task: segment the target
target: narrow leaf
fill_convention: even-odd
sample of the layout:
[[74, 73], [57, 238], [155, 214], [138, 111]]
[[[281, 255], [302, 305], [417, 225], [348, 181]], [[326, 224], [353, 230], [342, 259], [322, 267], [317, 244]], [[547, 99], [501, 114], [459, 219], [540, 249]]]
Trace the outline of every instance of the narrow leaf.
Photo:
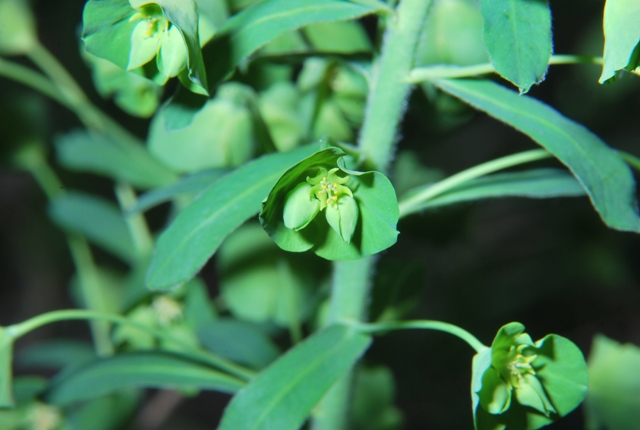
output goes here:
[[47, 395], [48, 402], [62, 407], [75, 402], [99, 397], [124, 388], [141, 387], [167, 389], [193, 389], [214, 390], [229, 393], [233, 393], [242, 387], [244, 383], [233, 377], [212, 369], [205, 365], [184, 358], [179, 355], [162, 352], [140, 352], [118, 355], [96, 361], [70, 372], [63, 372], [55, 378]]
[[499, 74], [519, 87], [521, 93], [526, 93], [532, 85], [540, 82], [544, 79], [552, 51], [551, 16], [548, 1], [542, 0], [481, 0], [481, 10], [484, 21], [484, 37], [487, 49], [493, 66]]
[[49, 215], [58, 226], [66, 230], [86, 236], [89, 240], [127, 261], [134, 261], [137, 257], [135, 247], [126, 224], [119, 209], [112, 203], [99, 197], [77, 192], [68, 192], [52, 201], [49, 208]]
[[610, 227], [619, 230], [636, 232], [640, 230], [635, 197], [635, 183], [630, 169], [618, 155], [594, 134], [579, 124], [565, 117], [550, 107], [532, 98], [521, 96], [501, 86], [489, 81], [471, 80], [440, 80], [434, 82], [438, 87], [482, 111], [512, 126], [530, 137], [550, 152], [568, 167], [584, 188], [603, 221]]
[[[431, 199], [425, 201], [418, 205], [412, 212], [465, 202], [490, 198], [513, 197], [538, 198], [571, 197], [585, 195], [585, 191], [578, 181], [571, 175], [561, 169], [548, 169], [544, 168], [520, 172], [497, 174], [479, 178], [461, 185]], [[431, 186], [431, 184], [408, 191], [404, 198], [408, 197]]]
[[157, 160], [142, 146], [127, 145], [111, 140], [107, 137], [82, 131], [73, 131], [57, 139], [56, 145], [58, 160], [63, 166], [72, 170], [87, 172], [104, 175], [117, 181], [122, 181], [141, 188], [149, 188], [171, 184], [176, 178], [175, 174]]
[[147, 276], [147, 285], [153, 289], [167, 289], [185, 282], [195, 275], [217, 249], [226, 236], [248, 219], [260, 211], [261, 202], [284, 171], [293, 164], [317, 151], [319, 145], [308, 145], [287, 153], [271, 154], [246, 164], [220, 180], [203, 193], [200, 197], [178, 215], [174, 221], [160, 237]]
[[234, 397], [225, 412], [219, 430], [265, 430], [269, 429], [288, 430], [296, 430], [301, 426], [311, 410], [331, 387], [339, 377], [349, 370], [370, 344], [370, 337], [340, 325], [334, 325], [314, 334], [291, 350], [260, 374]]
[[220, 168], [202, 171], [182, 178], [171, 185], [151, 190], [141, 195], [138, 200], [135, 206], [128, 210], [127, 214], [132, 214], [145, 211], [170, 200], [177, 197], [191, 196], [195, 196], [212, 185], [225, 174], [229, 173], [230, 170], [226, 168]]
[[605, 4], [603, 21], [605, 41], [603, 70], [599, 82], [603, 83], [614, 77], [617, 71], [624, 69], [631, 71], [640, 65], [640, 55], [639, 51], [640, 37], [640, 3], [636, 0], [607, 0]]

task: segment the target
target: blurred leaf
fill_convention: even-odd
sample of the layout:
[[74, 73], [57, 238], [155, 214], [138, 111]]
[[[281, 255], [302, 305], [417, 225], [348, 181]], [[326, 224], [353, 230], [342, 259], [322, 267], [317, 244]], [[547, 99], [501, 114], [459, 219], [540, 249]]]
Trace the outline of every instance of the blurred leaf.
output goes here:
[[129, 20], [136, 12], [128, 0], [112, 0], [108, 1], [98, 0], [90, 0], [85, 5], [83, 13], [83, 25], [82, 38], [85, 42], [87, 51], [92, 54], [110, 61], [123, 69], [128, 69], [129, 59], [132, 44], [131, 35], [138, 22]]
[[605, 428], [609, 430], [635, 430], [640, 422], [640, 348], [632, 344], [621, 344], [600, 334], [594, 337], [592, 348], [588, 361], [589, 367], [590, 382], [585, 405], [585, 410], [588, 430], [599, 430]]
[[[509, 173], [505, 173], [490, 175], [472, 180], [424, 202], [416, 207], [417, 211], [488, 198], [515, 197], [538, 198], [573, 197], [583, 196], [587, 193], [573, 175], [559, 169], [549, 169], [545, 168]], [[432, 184], [410, 190], [401, 199], [410, 198], [411, 195], [429, 188]]]
[[19, 405], [23, 405], [32, 401], [47, 388], [48, 382], [46, 378], [39, 376], [17, 376], [13, 382], [13, 389], [16, 402]]
[[0, 55], [19, 55], [28, 53], [38, 41], [35, 22], [28, 0], [0, 0]]
[[204, 365], [185, 358], [180, 355], [155, 351], [157, 352], [140, 352], [117, 355], [109, 358], [100, 359], [69, 372], [64, 372], [54, 378], [46, 399], [54, 405], [63, 406], [83, 400], [96, 398], [124, 388], [139, 387], [167, 389], [194, 389], [213, 390], [229, 393], [235, 392], [244, 385], [242, 381]]
[[8, 333], [4, 327], [0, 327], [0, 408], [11, 408], [15, 406], [13, 394], [12, 376], [13, 372], [12, 368], [13, 350], [13, 337]]
[[308, 145], [290, 152], [267, 155], [244, 165], [217, 182], [177, 216], [173, 223], [160, 235], [147, 277], [147, 285], [152, 289], [161, 290], [168, 289], [187, 281], [195, 275], [217, 249], [225, 237], [245, 221], [259, 212], [261, 201], [285, 169], [318, 149], [318, 145]]
[[333, 325], [315, 333], [289, 351], [257, 376], [242, 390], [235, 396], [225, 410], [219, 429], [224, 430], [264, 429], [295, 430], [301, 426], [312, 409], [340, 376], [347, 372], [370, 345], [371, 338], [342, 325]]
[[129, 210], [127, 214], [133, 214], [146, 211], [158, 205], [180, 196], [188, 196], [193, 198], [211, 186], [223, 176], [232, 170], [228, 168], [218, 168], [201, 171], [181, 178], [171, 185], [164, 187], [151, 190], [139, 196], [136, 205]]
[[640, 19], [640, 3], [634, 0], [606, 0], [604, 11], [604, 18], [603, 22], [605, 38], [604, 63], [599, 82], [603, 83], [615, 77], [617, 71], [624, 69], [631, 71], [637, 68], [640, 64], [640, 27], [638, 23]]
[[483, 19], [477, 2], [473, 0], [433, 0], [416, 53], [416, 66], [421, 66], [433, 64], [454, 64], [463, 66], [484, 63], [489, 61], [483, 36]]
[[629, 168], [620, 157], [599, 138], [582, 126], [565, 117], [550, 107], [532, 98], [519, 96], [515, 93], [489, 81], [469, 80], [441, 80], [434, 82], [438, 87], [526, 134], [550, 152], [569, 168], [583, 186], [596, 209], [605, 223], [612, 228], [625, 231], [640, 231], [635, 199], [635, 183]]
[[372, 45], [366, 32], [359, 22], [345, 21], [334, 21], [332, 22], [324, 22], [308, 25], [303, 31], [307, 38], [311, 43], [315, 49], [324, 52], [328, 52], [348, 54], [368, 52], [372, 51]]
[[96, 430], [112, 430], [121, 428], [123, 424], [133, 416], [140, 401], [140, 393], [136, 390], [120, 390], [117, 393], [90, 401], [71, 409], [66, 416], [66, 420], [69, 430], [83, 430], [87, 429]]
[[96, 56], [81, 48], [81, 54], [87, 64], [91, 67], [94, 84], [97, 90], [103, 98], [114, 97], [115, 104], [130, 115], [146, 118], [151, 116], [157, 110], [162, 94], [163, 87], [144, 76], [141, 68], [130, 71], [121, 68], [109, 61]]
[[95, 355], [93, 347], [88, 343], [80, 341], [68, 339], [55, 339], [42, 342], [19, 349], [16, 354], [16, 365], [22, 367], [32, 367], [39, 368], [58, 369], [87, 362], [95, 359]]
[[394, 174], [393, 179], [393, 184], [398, 195], [403, 196], [405, 192], [413, 188], [435, 182], [444, 179], [444, 173], [440, 170], [422, 165], [416, 153], [408, 150], [402, 150], [395, 156], [393, 170]]
[[282, 81], [272, 85], [265, 91], [260, 94], [259, 103], [260, 112], [264, 120], [267, 125], [275, 145], [280, 152], [285, 152], [291, 150], [297, 146], [307, 134], [301, 119], [301, 115], [299, 105], [300, 94], [294, 84], [288, 81]]
[[[216, 34], [211, 42], [203, 48], [203, 54], [207, 61], [206, 65], [208, 81], [211, 91], [230, 74], [237, 66], [254, 52], [275, 38], [285, 33], [313, 23], [356, 19], [368, 14], [374, 13], [381, 9], [337, 0], [268, 0], [256, 3], [230, 18]], [[196, 112], [204, 103], [204, 98], [185, 95], [181, 92], [179, 97], [174, 97], [167, 107], [166, 117], [166, 126], [168, 130], [184, 127], [191, 123]]]
[[548, 0], [481, 0], [481, 10], [484, 20], [484, 38], [493, 67], [501, 76], [510, 81], [520, 89], [520, 93], [526, 93], [533, 84], [539, 83], [544, 79], [552, 51], [551, 16]]
[[184, 300], [184, 316], [185, 320], [191, 327], [195, 328], [205, 324], [211, 323], [218, 318], [210, 300], [206, 285], [201, 278], [194, 278], [183, 286], [186, 290], [186, 294]]
[[198, 327], [197, 334], [201, 344], [211, 351], [232, 361], [243, 364], [255, 369], [262, 369], [275, 360], [280, 354], [278, 347], [262, 332], [251, 323], [225, 318], [209, 322]]
[[352, 413], [353, 426], [357, 430], [396, 430], [401, 428], [403, 420], [403, 413], [393, 405], [395, 394], [395, 384], [393, 375], [387, 367], [379, 366], [377, 367], [358, 367], [355, 372]]
[[149, 188], [166, 185], [175, 181], [176, 177], [170, 170], [152, 156], [145, 148], [133, 145], [124, 145], [105, 136], [78, 130], [63, 135], [56, 140], [56, 145], [58, 160], [64, 167], [72, 170], [88, 172], [104, 175], [118, 181], [124, 182], [140, 188]]
[[76, 192], [67, 192], [52, 200], [49, 207], [49, 216], [59, 227], [72, 232], [86, 236], [89, 240], [127, 261], [135, 261], [138, 257], [127, 226], [119, 209], [109, 201], [92, 195]]
[[150, 127], [148, 141], [149, 151], [160, 160], [175, 171], [180, 173], [187, 172], [191, 173], [206, 169], [240, 165], [250, 159], [256, 146], [254, 126], [248, 104], [253, 95], [251, 88], [236, 82], [221, 84], [215, 98], [209, 99], [202, 109], [198, 111], [193, 120], [187, 127], [171, 131], [167, 130], [167, 115], [171, 112], [161, 108], [154, 118]]

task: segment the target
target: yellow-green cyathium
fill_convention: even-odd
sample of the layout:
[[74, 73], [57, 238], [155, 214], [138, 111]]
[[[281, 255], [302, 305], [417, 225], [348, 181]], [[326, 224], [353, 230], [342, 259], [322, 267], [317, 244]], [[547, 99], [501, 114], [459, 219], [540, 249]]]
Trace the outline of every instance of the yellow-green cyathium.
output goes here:
[[276, 183], [264, 202], [260, 218], [263, 228], [282, 249], [294, 252], [312, 250], [318, 255], [329, 260], [339, 260], [356, 259], [379, 252], [393, 245], [397, 239], [398, 206], [395, 191], [389, 180], [380, 172], [360, 172], [347, 169], [343, 160], [344, 152], [336, 147], [329, 147], [314, 154], [287, 170]]
[[503, 326], [498, 332], [491, 347], [478, 352], [474, 358], [471, 393], [473, 406], [474, 422], [476, 430], [498, 430], [511, 429], [533, 430], [552, 423], [573, 410], [583, 401], [587, 391], [588, 376], [586, 363], [580, 349], [569, 340], [556, 334], [548, 335], [534, 343], [522, 324], [514, 322]]

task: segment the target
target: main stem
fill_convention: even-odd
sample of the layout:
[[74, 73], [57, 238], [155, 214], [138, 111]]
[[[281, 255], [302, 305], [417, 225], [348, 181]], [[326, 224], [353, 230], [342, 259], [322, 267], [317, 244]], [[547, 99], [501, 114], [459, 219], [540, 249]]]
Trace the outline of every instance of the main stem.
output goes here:
[[[416, 48], [431, 0], [402, 0], [393, 14], [388, 16], [381, 54], [375, 65], [364, 121], [359, 140], [359, 148], [365, 160], [366, 167], [383, 172], [387, 171], [389, 163], [392, 157], [398, 129], [411, 87], [406, 79], [413, 66]], [[375, 261], [375, 257], [367, 257], [360, 260], [335, 262], [332, 283], [332, 291], [329, 323], [347, 320], [364, 321], [369, 298], [370, 283]], [[348, 417], [351, 397], [352, 373], [351, 371], [336, 383], [319, 404], [312, 425], [312, 430], [343, 430], [349, 427]]]

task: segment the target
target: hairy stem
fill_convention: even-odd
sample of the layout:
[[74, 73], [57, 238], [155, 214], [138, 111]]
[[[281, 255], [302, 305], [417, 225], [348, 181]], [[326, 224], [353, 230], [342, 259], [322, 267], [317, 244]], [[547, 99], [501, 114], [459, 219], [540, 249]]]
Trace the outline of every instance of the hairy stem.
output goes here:
[[[385, 15], [386, 22], [381, 55], [376, 62], [367, 103], [365, 116], [359, 139], [359, 148], [364, 158], [365, 167], [385, 172], [393, 155], [398, 126], [401, 121], [411, 87], [406, 78], [413, 66], [416, 46], [430, 6], [431, 0], [402, 0], [393, 14]], [[369, 285], [374, 266], [374, 257], [369, 257], [356, 261], [335, 261], [331, 295], [330, 322], [347, 321], [360, 321], [365, 318], [369, 297]], [[351, 401], [351, 389], [353, 374], [349, 372], [340, 379], [325, 396], [318, 407], [312, 423], [312, 430], [343, 430], [349, 427], [349, 412]]]

